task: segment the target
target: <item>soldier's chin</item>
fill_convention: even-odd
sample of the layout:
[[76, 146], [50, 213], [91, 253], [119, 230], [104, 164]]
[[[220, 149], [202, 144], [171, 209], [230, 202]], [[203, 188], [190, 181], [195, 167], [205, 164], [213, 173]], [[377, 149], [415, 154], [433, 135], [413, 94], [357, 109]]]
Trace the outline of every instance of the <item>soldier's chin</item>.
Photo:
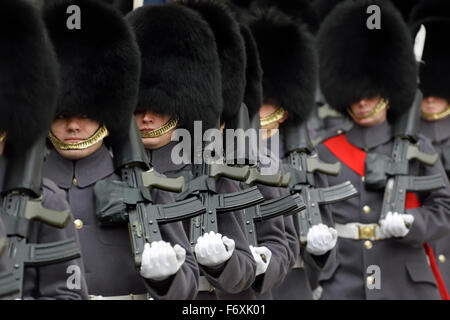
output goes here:
[[65, 158], [71, 160], [77, 160], [85, 158], [89, 156], [99, 149], [102, 145], [102, 141], [99, 142], [85, 149], [73, 150], [63, 150], [57, 149], [58, 153], [64, 157]]
[[142, 141], [145, 148], [151, 150], [160, 148], [169, 143], [171, 141], [165, 141], [168, 139], [163, 139], [163, 136], [158, 136], [160, 137], [152, 138], [142, 138]]

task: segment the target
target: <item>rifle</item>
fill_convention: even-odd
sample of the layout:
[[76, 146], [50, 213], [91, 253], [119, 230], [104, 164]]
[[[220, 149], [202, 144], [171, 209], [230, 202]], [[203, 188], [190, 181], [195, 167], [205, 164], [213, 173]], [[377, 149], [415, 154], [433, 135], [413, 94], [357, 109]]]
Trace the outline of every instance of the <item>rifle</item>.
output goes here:
[[[168, 204], [154, 204], [150, 190], [154, 188], [172, 192], [182, 192], [184, 185], [183, 177], [173, 179], [156, 176], [153, 170], [149, 169], [149, 161], [144, 149], [134, 117], [133, 116], [125, 141], [113, 144], [114, 156], [114, 165], [121, 175], [121, 181], [107, 180], [102, 180], [96, 183], [94, 190], [97, 206], [97, 216], [105, 220], [110, 219], [128, 221], [129, 236], [136, 268], [140, 269], [145, 243], [162, 240], [159, 224], [184, 220], [205, 213], [206, 209], [202, 202], [196, 199], [192, 199]], [[119, 213], [120, 218], [113, 218]]]
[[[264, 201], [262, 204], [247, 208], [244, 210], [246, 218], [246, 229], [249, 245], [257, 246], [257, 238], [255, 230], [255, 222], [263, 221], [280, 216], [285, 216], [295, 214], [304, 207], [302, 200], [297, 196], [286, 195], [278, 198]], [[252, 143], [251, 139], [246, 145], [243, 154], [239, 155], [236, 149], [239, 149], [233, 141], [226, 140], [227, 161], [231, 160], [234, 163], [245, 163], [251, 165], [249, 177], [239, 185], [245, 190], [257, 183], [268, 186], [275, 187], [288, 187], [291, 175], [279, 172], [269, 175], [264, 175], [259, 172], [256, 162], [252, 164], [257, 149], [259, 138], [260, 138], [258, 133], [256, 143]], [[242, 103], [238, 113], [226, 123], [225, 129], [240, 129], [244, 131], [252, 129], [259, 133], [260, 124], [259, 114], [254, 115], [250, 123], [248, 109], [244, 103]], [[228, 150], [234, 150], [233, 157], [228, 154]]]
[[425, 176], [409, 176], [409, 161], [416, 158], [420, 163], [430, 166], [435, 165], [439, 158], [438, 154], [427, 154], [419, 151], [417, 143], [418, 141], [418, 126], [420, 118], [421, 105], [423, 94], [417, 89], [413, 103], [408, 111], [403, 113], [395, 124], [394, 129], [395, 139], [391, 158], [381, 154], [373, 153], [367, 155], [365, 164], [366, 176], [365, 184], [368, 188], [377, 189], [385, 185], [383, 201], [380, 218], [380, 220], [384, 219], [389, 211], [401, 213], [405, 213], [405, 209], [406, 195], [408, 191], [424, 191], [433, 190], [445, 187], [445, 181], [441, 174]]
[[14, 153], [8, 160], [3, 197], [3, 207], [0, 213], [6, 229], [8, 238], [8, 252], [13, 268], [12, 272], [0, 275], [0, 287], [3, 294], [8, 298], [22, 298], [23, 274], [25, 266], [39, 266], [71, 260], [80, 257], [80, 251], [75, 239], [71, 238], [55, 242], [39, 244], [28, 243], [29, 233], [34, 219], [61, 229], [66, 226], [71, 214], [70, 210], [58, 211], [47, 209], [42, 206], [41, 186], [42, 182], [42, 168], [45, 146], [45, 137], [38, 140], [27, 150], [20, 154]]
[[310, 227], [322, 223], [319, 205], [326, 204], [330, 204], [346, 200], [357, 195], [357, 191], [352, 184], [348, 181], [335, 186], [324, 188], [320, 188], [316, 187], [314, 172], [321, 172], [330, 175], [338, 175], [340, 171], [341, 165], [339, 162], [332, 164], [322, 162], [319, 158], [310, 139], [305, 121], [304, 123], [299, 124], [289, 123], [285, 125], [285, 148], [288, 160], [287, 163], [283, 163], [283, 169], [291, 174], [290, 193], [300, 193], [307, 209], [301, 211], [296, 217], [296, 224], [299, 231], [300, 241], [304, 245]]

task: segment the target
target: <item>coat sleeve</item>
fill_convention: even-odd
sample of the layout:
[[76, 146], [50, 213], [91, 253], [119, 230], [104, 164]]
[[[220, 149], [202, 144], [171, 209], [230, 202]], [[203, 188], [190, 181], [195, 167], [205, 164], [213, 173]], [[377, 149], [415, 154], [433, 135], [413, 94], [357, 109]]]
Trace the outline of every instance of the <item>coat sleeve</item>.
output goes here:
[[[421, 206], [417, 208], [406, 210], [406, 213], [413, 215], [414, 221], [409, 232], [404, 238], [398, 239], [398, 241], [414, 246], [420, 246], [427, 242], [438, 239], [446, 235], [450, 228], [450, 191], [449, 182], [444, 169], [440, 160], [435, 166], [431, 166], [420, 165], [418, 171], [418, 176], [424, 176], [438, 174], [444, 178], [446, 187], [429, 192], [423, 192], [417, 193]], [[422, 137], [419, 141], [421, 151], [432, 154], [436, 153], [430, 141], [426, 137]], [[417, 160], [415, 165], [418, 166]]]
[[[23, 295], [24, 299], [41, 299], [76, 300], [87, 299], [88, 295], [87, 285], [85, 279], [82, 258], [73, 259], [73, 260], [37, 267], [29, 267], [25, 268], [24, 275]], [[31, 226], [32, 229], [29, 241], [36, 243], [46, 243], [64, 240], [68, 238], [72, 238], [76, 240], [79, 248], [80, 246], [71, 216], [70, 220], [65, 228], [59, 229], [40, 222], [33, 222]], [[50, 209], [60, 211], [68, 209], [69, 205], [67, 201], [65, 192], [58, 188], [54, 183], [49, 180], [44, 178], [43, 185], [43, 207]]]
[[[284, 218], [282, 215], [265, 221], [259, 222], [255, 226], [257, 234], [258, 246], [265, 246], [273, 253], [268, 267], [265, 273], [257, 276], [253, 286], [254, 290], [260, 293], [264, 293], [268, 292], [276, 285], [283, 281], [289, 269], [291, 256], [289, 244], [286, 237], [285, 231]], [[265, 185], [257, 185], [266, 200], [269, 200], [279, 198], [281, 194], [278, 188], [263, 186]]]
[[[209, 268], [199, 265], [200, 269], [211, 284], [216, 287], [228, 293], [239, 293], [249, 288], [253, 283], [255, 279], [256, 269], [256, 263], [250, 251], [245, 231], [245, 215], [242, 209], [234, 212], [218, 214], [218, 229], [221, 234], [235, 241], [235, 249], [231, 257], [224, 265], [219, 268]], [[218, 189], [220, 193], [232, 193], [240, 190], [239, 186], [231, 180], [222, 177], [218, 182]]]
[[[198, 288], [199, 271], [198, 266], [182, 224], [182, 222], [175, 222], [166, 224], [160, 226], [161, 234], [163, 240], [168, 242], [173, 246], [177, 244], [183, 247], [186, 251], [186, 256], [185, 261], [177, 272], [166, 280], [158, 281], [144, 279], [148, 291], [151, 297], [155, 299], [176, 300], [187, 300], [195, 298]], [[158, 190], [152, 190], [152, 196], [155, 203], [160, 204], [170, 203], [174, 201], [171, 193]]]

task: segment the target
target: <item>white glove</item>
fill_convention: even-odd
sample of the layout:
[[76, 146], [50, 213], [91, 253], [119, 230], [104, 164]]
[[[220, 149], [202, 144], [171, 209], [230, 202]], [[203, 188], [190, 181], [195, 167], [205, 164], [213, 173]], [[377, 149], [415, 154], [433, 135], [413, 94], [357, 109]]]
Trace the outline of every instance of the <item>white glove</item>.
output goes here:
[[270, 258], [272, 258], [272, 251], [271, 251], [266, 247], [258, 247], [250, 246], [250, 251], [251, 251], [256, 262], [256, 274], [257, 276], [266, 272], [267, 268], [268, 267], [270, 262]]
[[194, 250], [198, 263], [204, 266], [211, 267], [217, 266], [227, 261], [231, 256], [235, 248], [235, 242], [227, 237], [215, 232], [211, 231], [198, 238]]
[[414, 220], [413, 216], [409, 214], [400, 214], [396, 212], [392, 213], [393, 212], [388, 212], [385, 218], [380, 221], [380, 228], [382, 233], [389, 237], [403, 237], [407, 235]]
[[163, 241], [155, 241], [150, 244], [146, 243], [144, 247], [144, 251], [142, 255], [142, 261], [140, 271], [141, 276], [148, 279], [157, 280], [163, 280], [176, 273], [184, 262], [185, 261], [186, 253], [185, 249], [176, 244], [173, 248], [170, 243]]
[[307, 235], [307, 241], [306, 250], [310, 253], [316, 255], [323, 255], [328, 251], [335, 247], [337, 240], [337, 231], [333, 228], [331, 228], [323, 224], [319, 224], [311, 227]]

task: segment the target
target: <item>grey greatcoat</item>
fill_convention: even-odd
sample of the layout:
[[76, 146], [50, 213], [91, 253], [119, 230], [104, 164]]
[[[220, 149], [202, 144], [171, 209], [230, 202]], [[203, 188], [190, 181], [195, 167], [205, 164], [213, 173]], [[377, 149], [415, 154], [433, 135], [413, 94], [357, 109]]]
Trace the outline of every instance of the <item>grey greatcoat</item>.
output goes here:
[[[172, 223], [161, 226], [162, 239], [173, 244], [178, 244], [186, 249], [186, 260], [176, 274], [163, 281], [152, 281], [141, 277], [134, 266], [127, 226], [123, 225], [112, 227], [104, 227], [97, 221], [95, 213], [94, 188], [95, 183], [102, 179], [121, 179], [114, 172], [113, 159], [105, 145], [88, 157], [75, 161], [62, 157], [53, 147], [45, 164], [44, 174], [55, 181], [59, 187], [67, 191], [68, 198], [74, 218], [78, 220], [79, 229], [77, 231], [80, 239], [89, 294], [93, 295], [114, 296], [148, 293], [153, 299], [192, 299], [196, 296], [198, 281], [198, 267], [185, 234], [181, 223]], [[152, 190], [152, 196], [155, 203], [165, 203], [174, 202], [170, 193]]]
[[[287, 275], [284, 281], [278, 286], [274, 288], [273, 293], [274, 299], [293, 300], [311, 300], [313, 297], [313, 291], [317, 288], [318, 284], [317, 280], [321, 271], [331, 268], [336, 260], [336, 249], [333, 249], [321, 256], [316, 256], [308, 253], [304, 247], [299, 245], [299, 235], [295, 229], [293, 221], [291, 216], [291, 222], [286, 224], [286, 232], [292, 235], [295, 235], [295, 239], [290, 240], [291, 246], [295, 245], [299, 248], [296, 252], [291, 261], [293, 267]], [[326, 205], [321, 205], [321, 212], [323, 223], [329, 226], [333, 225], [330, 206]], [[326, 177], [320, 174], [316, 174], [315, 179], [318, 187], [327, 187]], [[285, 163], [287, 160], [284, 149], [283, 136], [280, 134], [279, 155]], [[280, 194], [287, 194], [289, 190], [280, 188]], [[275, 134], [272, 138], [276, 137]]]
[[[450, 116], [443, 119], [435, 121], [431, 121], [421, 120], [421, 133], [430, 139], [436, 152], [438, 152], [440, 156], [448, 177], [450, 176]], [[449, 234], [444, 237], [431, 243], [432, 247], [433, 247], [439, 270], [448, 290], [450, 290], [450, 259], [450, 234]]]
[[[78, 300], [87, 298], [87, 288], [84, 275], [82, 258], [78, 258], [63, 262], [37, 267], [26, 267], [24, 271], [23, 294], [23, 299], [41, 299]], [[71, 219], [65, 228], [59, 229], [37, 221], [32, 222], [28, 240], [31, 243], [45, 243], [59, 241], [71, 238], [78, 240], [75, 233], [75, 229]], [[69, 208], [64, 191], [58, 188], [50, 179], [43, 178], [42, 191], [43, 207], [54, 210], [61, 211], [65, 210]], [[3, 189], [3, 183], [6, 167], [5, 159], [0, 156], [0, 189]], [[79, 278], [72, 281], [70, 277], [76, 273]]]
[[[320, 278], [324, 299], [439, 299], [440, 295], [423, 247], [424, 243], [445, 236], [450, 226], [450, 190], [447, 179], [445, 188], [430, 192], [422, 192], [417, 194], [421, 207], [407, 210], [415, 219], [408, 234], [402, 238], [392, 238], [381, 240], [357, 240], [338, 237], [338, 262], [335, 267], [322, 274]], [[359, 192], [358, 196], [332, 206], [335, 223], [345, 224], [355, 222], [368, 224], [378, 223], [383, 199], [383, 191], [368, 191], [363, 178], [343, 163], [341, 173], [337, 177], [330, 176], [328, 179], [330, 186], [349, 180]], [[392, 127], [386, 122], [373, 127], [362, 127], [355, 125], [345, 136], [350, 143], [367, 152], [376, 152], [391, 156], [393, 144]], [[441, 162], [433, 167], [423, 166], [415, 160], [410, 163], [410, 175], [419, 175], [444, 174]], [[339, 159], [323, 144], [318, 147], [320, 159], [327, 162], [335, 162]], [[378, 276], [379, 288], [366, 285], [369, 276], [374, 275], [369, 266], [378, 266], [380, 271]], [[421, 151], [428, 153], [435, 152], [429, 140], [421, 136], [419, 142]]]
[[[215, 269], [199, 266], [201, 272], [215, 289], [209, 293], [205, 292], [199, 292], [198, 299], [227, 299], [231, 296], [235, 299], [252, 299], [252, 296], [247, 290], [253, 283], [255, 279], [256, 263], [250, 251], [245, 232], [245, 218], [242, 211], [236, 211], [231, 213], [218, 214], [218, 229], [221, 234], [226, 236], [235, 241], [235, 249], [231, 257], [224, 265], [219, 268]], [[190, 171], [190, 164], [175, 164], [171, 159], [171, 155], [172, 149], [176, 142], [170, 142], [170, 143], [156, 150], [147, 150], [152, 166], [159, 172], [169, 177], [181, 176], [181, 171]], [[238, 185], [231, 180], [224, 178], [219, 178], [217, 185], [217, 192], [222, 193], [232, 193], [240, 190]]]

